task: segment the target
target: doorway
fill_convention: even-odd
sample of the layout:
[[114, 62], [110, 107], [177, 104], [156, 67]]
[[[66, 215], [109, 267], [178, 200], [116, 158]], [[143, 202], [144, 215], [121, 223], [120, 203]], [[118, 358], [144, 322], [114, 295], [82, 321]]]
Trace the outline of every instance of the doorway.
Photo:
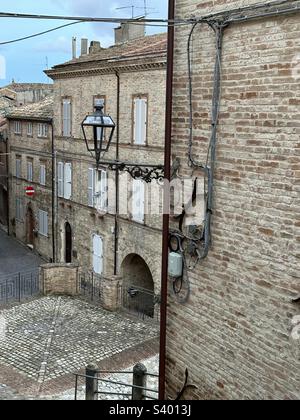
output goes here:
[[28, 245], [34, 246], [34, 235], [35, 223], [34, 214], [32, 209], [30, 205], [29, 205], [27, 209], [26, 220], [26, 240]]
[[68, 263], [72, 263], [72, 230], [71, 225], [67, 222], [65, 225], [65, 262]]

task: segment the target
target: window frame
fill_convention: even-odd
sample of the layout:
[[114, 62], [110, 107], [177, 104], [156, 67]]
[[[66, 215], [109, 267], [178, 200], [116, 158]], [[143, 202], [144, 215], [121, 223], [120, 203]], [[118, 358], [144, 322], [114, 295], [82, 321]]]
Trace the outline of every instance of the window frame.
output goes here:
[[[135, 94], [133, 95], [132, 96], [132, 137], [131, 144], [135, 146], [142, 147], [147, 147], [148, 145], [148, 141], [149, 121], [149, 94]], [[135, 129], [136, 125], [135, 120], [135, 108], [136, 110], [135, 101], [138, 99], [142, 100], [142, 99], [146, 100], [147, 107], [146, 114], [146, 122], [145, 127], [146, 125], [145, 138], [145, 142], [140, 144], [136, 143], [135, 136]]]
[[26, 168], [27, 168], [26, 179], [29, 182], [33, 182], [33, 160], [29, 159], [27, 159]]
[[[72, 133], [73, 127], [72, 120], [73, 104], [72, 97], [67, 97], [67, 96], [61, 98], [61, 133], [62, 137], [67, 138], [68, 138], [72, 137]], [[69, 117], [70, 115], [69, 130], [69, 134], [65, 134], [64, 123], [64, 122], [66, 119], [64, 117], [64, 103], [68, 101], [70, 105]]]
[[[33, 137], [33, 122], [29, 121], [27, 123], [27, 137]], [[31, 131], [30, 132], [29, 127], [31, 127]]]
[[[15, 120], [14, 123], [14, 134], [16, 135], [20, 135], [18, 136], [22, 135], [22, 122], [18, 120]], [[20, 129], [20, 131], [17, 131], [17, 125]]]
[[[49, 229], [49, 217], [48, 212], [40, 209], [38, 211], [38, 234], [44, 237], [48, 237]], [[41, 222], [42, 220], [42, 224]]]
[[23, 212], [24, 206], [23, 200], [19, 197], [16, 197], [16, 202], [15, 200], [16, 205], [16, 209], [15, 213], [16, 221], [21, 222], [23, 222], [24, 216]]
[[[40, 185], [45, 186], [46, 186], [47, 171], [46, 167], [46, 163], [40, 162], [40, 174], [39, 179]], [[42, 179], [42, 174], [43, 172], [43, 177]], [[42, 168], [44, 168], [43, 171], [42, 170]]]

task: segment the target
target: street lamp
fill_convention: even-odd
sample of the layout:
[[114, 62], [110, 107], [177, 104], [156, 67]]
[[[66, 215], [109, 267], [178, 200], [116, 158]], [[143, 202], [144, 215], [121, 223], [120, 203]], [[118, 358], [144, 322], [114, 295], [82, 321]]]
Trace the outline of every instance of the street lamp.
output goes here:
[[99, 164], [107, 166], [109, 170], [116, 171], [126, 171], [135, 179], [139, 179], [149, 183], [153, 180], [162, 180], [164, 177], [164, 166], [156, 164], [141, 164], [133, 162], [127, 162], [116, 160], [103, 160], [101, 154], [108, 151], [111, 143], [116, 126], [111, 117], [103, 113], [104, 105], [104, 100], [98, 99], [95, 105], [95, 110], [93, 114], [87, 115], [81, 125], [86, 145], [88, 151], [95, 155], [97, 168], [99, 168]]
[[88, 151], [95, 154], [97, 165], [98, 167], [101, 158], [101, 154], [108, 151], [116, 126], [114, 122], [111, 117], [103, 113], [104, 105], [104, 100], [100, 99], [96, 101], [94, 114], [87, 115], [81, 125], [85, 140]]

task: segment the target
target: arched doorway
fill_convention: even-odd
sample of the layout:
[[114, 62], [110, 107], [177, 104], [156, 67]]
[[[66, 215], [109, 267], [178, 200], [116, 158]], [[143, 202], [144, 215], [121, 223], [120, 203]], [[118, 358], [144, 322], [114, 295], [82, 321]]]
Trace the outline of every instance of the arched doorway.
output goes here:
[[28, 245], [34, 246], [34, 238], [35, 220], [33, 211], [30, 204], [27, 208], [26, 219], [26, 241]]
[[143, 316], [153, 318], [154, 316], [155, 297], [154, 292], [154, 284], [151, 272], [145, 261], [138, 254], [131, 254], [126, 257], [122, 264], [123, 284], [123, 307], [130, 311]]
[[72, 230], [71, 225], [67, 222], [65, 225], [65, 262], [68, 263], [72, 263]]

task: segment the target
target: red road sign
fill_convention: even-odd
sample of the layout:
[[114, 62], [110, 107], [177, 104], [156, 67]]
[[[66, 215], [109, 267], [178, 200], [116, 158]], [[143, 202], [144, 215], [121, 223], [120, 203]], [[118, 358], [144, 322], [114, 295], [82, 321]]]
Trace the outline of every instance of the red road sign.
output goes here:
[[33, 187], [29, 186], [30, 187], [26, 187], [25, 192], [27, 196], [32, 197], [33, 197], [35, 193], [35, 189]]

